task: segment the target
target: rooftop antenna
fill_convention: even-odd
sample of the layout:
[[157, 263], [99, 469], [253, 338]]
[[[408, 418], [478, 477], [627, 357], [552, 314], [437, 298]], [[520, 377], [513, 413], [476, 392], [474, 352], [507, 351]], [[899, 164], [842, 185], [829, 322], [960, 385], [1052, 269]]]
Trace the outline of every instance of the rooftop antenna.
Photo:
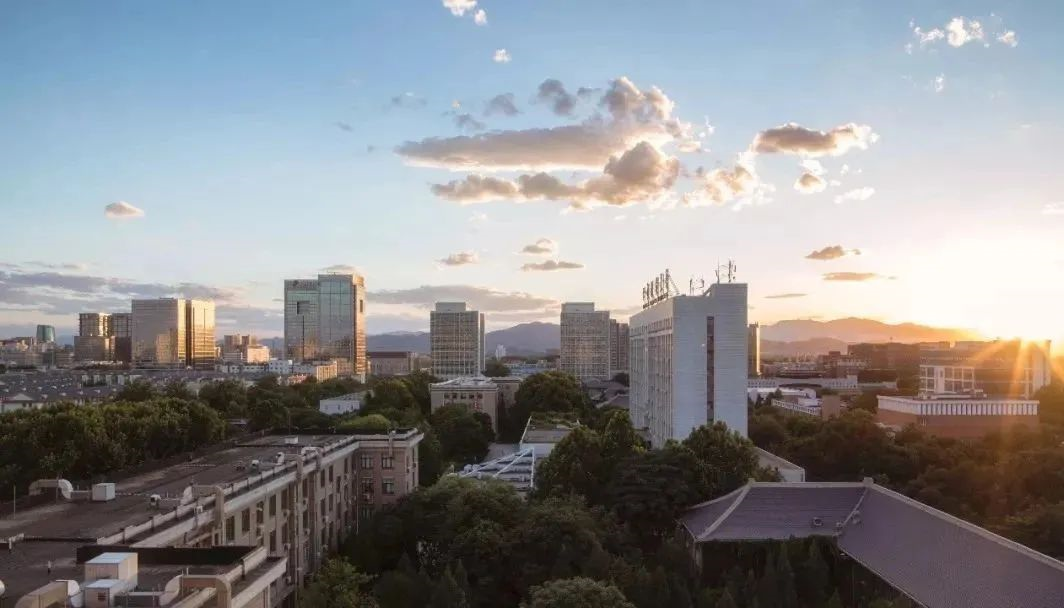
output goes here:
[[[727, 265], [721, 265], [718, 263], [715, 273], [717, 283], [725, 282], [730, 283], [734, 283], [737, 268], [733, 260], [728, 260]], [[723, 272], [723, 278], [722, 275], [722, 270]]]

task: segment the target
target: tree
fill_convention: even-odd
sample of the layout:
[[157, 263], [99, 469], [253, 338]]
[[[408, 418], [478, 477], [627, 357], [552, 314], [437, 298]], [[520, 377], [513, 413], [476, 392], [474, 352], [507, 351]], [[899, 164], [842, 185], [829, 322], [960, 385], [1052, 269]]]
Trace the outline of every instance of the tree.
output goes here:
[[362, 588], [372, 581], [372, 577], [359, 572], [352, 564], [342, 559], [329, 559], [315, 575], [312, 582], [304, 591], [300, 599], [300, 605], [306, 608], [377, 608], [377, 603], [373, 597], [363, 592]]
[[843, 608], [843, 606], [838, 590], [836, 589], [830, 598], [827, 603], [827, 608]]
[[694, 430], [683, 443], [701, 463], [707, 473], [707, 487], [703, 490], [711, 496], [722, 495], [743, 485], [758, 474], [758, 458], [752, 442], [734, 432], [730, 431], [724, 423], [716, 422], [709, 426], [702, 426]]
[[287, 428], [289, 420], [289, 414], [288, 409], [280, 400], [271, 398], [248, 406], [249, 418], [249, 425], [254, 430], [261, 430], [279, 428]]
[[802, 568], [802, 575], [797, 580], [801, 592], [800, 595], [807, 605], [821, 606], [824, 602], [830, 579], [830, 570], [824, 558], [820, 545], [815, 538], [809, 542], [808, 553]]
[[247, 393], [242, 382], [234, 378], [206, 383], [199, 391], [199, 398], [222, 415], [226, 417], [241, 417], [245, 415], [247, 404]]
[[1034, 394], [1034, 398], [1039, 401], [1039, 418], [1042, 423], [1049, 425], [1060, 426], [1064, 426], [1064, 383], [1060, 382], [1055, 382], [1040, 389]]
[[393, 378], [386, 378], [375, 383], [367, 400], [367, 409], [374, 410], [393, 408], [400, 410], [419, 408], [417, 401], [412, 394], [408, 385], [404, 380]]
[[609, 584], [582, 577], [576, 577], [567, 579], [553, 580], [530, 589], [527, 598], [521, 604], [521, 608], [635, 608], [635, 605], [628, 601], [620, 590]]
[[572, 412], [582, 417], [590, 413], [590, 405], [579, 381], [572, 375], [558, 371], [549, 371], [534, 374], [523, 381], [517, 391], [514, 404], [507, 413], [503, 436], [511, 440], [518, 440], [529, 416], [536, 412]]
[[431, 384], [439, 382], [441, 380], [434, 376], [429, 372], [424, 370], [418, 370], [403, 377], [402, 380], [406, 385], [411, 394], [414, 398], [423, 416], [426, 417], [430, 414], [431, 408], [431, 399], [430, 388]]
[[196, 397], [188, 387], [186, 383], [179, 379], [173, 379], [166, 384], [162, 391], [162, 396], [181, 400], [190, 401], [194, 400]]
[[734, 599], [729, 591], [725, 590], [716, 604], [714, 608], [738, 608]]
[[376, 434], [377, 433], [385, 433], [394, 428], [392, 421], [380, 414], [375, 413], [352, 418], [344, 421], [337, 425], [337, 430], [341, 432], [360, 433]]
[[431, 608], [465, 608], [469, 606], [467, 599], [459, 584], [458, 584], [449, 565], [434, 587], [428, 606]]
[[555, 445], [548, 458], [539, 465], [536, 472], [536, 494], [542, 496], [574, 494], [584, 495], [592, 504], [601, 501], [601, 491], [611, 476], [603, 461], [603, 441], [599, 434], [587, 427], [579, 426], [573, 430]]
[[137, 378], [125, 384], [115, 395], [115, 401], [130, 402], [134, 403], [147, 401], [156, 397], [157, 393], [151, 382], [141, 378]]
[[488, 377], [505, 377], [511, 374], [509, 367], [496, 359], [491, 359], [486, 362], [484, 375]]
[[798, 598], [795, 583], [795, 578], [793, 569], [789, 559], [788, 549], [786, 545], [781, 545], [777, 554], [777, 559], [776, 572], [779, 582], [779, 595], [780, 603], [777, 605], [781, 608], [797, 608], [798, 604]]
[[430, 418], [430, 422], [440, 440], [443, 460], [463, 464], [480, 462], [486, 455], [494, 436], [490, 426], [490, 418], [486, 428], [480, 418], [463, 405], [451, 404], [437, 409]]

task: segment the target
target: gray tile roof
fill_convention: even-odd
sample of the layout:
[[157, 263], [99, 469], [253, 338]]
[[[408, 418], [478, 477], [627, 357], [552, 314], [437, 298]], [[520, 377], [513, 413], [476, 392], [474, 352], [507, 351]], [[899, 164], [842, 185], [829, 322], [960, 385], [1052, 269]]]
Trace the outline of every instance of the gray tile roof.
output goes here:
[[1064, 563], [1058, 561], [875, 484], [867, 483], [752, 483], [724, 497], [691, 508], [680, 521], [697, 542], [759, 540], [780, 540], [794, 537], [825, 536], [834, 538], [840, 549], [893, 586], [927, 608], [1064, 608]]

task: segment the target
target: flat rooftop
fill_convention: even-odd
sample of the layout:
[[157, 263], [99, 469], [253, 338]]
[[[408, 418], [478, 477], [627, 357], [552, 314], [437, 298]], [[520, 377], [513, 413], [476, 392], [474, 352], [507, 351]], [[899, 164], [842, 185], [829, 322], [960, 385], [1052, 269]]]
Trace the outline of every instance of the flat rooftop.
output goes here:
[[482, 376], [468, 376], [455, 378], [436, 383], [431, 384], [431, 388], [445, 388], [449, 389], [456, 388], [466, 388], [489, 389], [497, 388], [493, 378]]
[[263, 470], [269, 470], [278, 451], [298, 454], [303, 447], [314, 446], [322, 447], [348, 438], [340, 435], [298, 435], [298, 444], [284, 444], [284, 436], [268, 436], [174, 465], [154, 469], [116, 482], [116, 497], [113, 501], [101, 502], [59, 500], [0, 517], [0, 540], [23, 533], [29, 539], [50, 539], [86, 543], [92, 543], [131, 525], [142, 523], [163, 511], [151, 509], [148, 504], [149, 495], [158, 494], [164, 498], [179, 495], [190, 485], [226, 485], [248, 478], [251, 474], [247, 467], [253, 459], [259, 459]]

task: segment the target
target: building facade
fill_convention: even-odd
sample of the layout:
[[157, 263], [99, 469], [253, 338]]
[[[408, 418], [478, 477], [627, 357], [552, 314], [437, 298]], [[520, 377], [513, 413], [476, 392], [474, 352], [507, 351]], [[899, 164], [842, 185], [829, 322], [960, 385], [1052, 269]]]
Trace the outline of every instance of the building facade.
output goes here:
[[198, 369], [211, 369], [215, 361], [215, 315], [214, 304], [210, 301], [175, 298], [162, 298], [149, 300], [132, 300], [132, 361], [135, 366], [147, 368], [171, 368], [190, 367]]
[[588, 302], [563, 303], [560, 315], [560, 345], [559, 370], [571, 374], [582, 382], [607, 379], [611, 377], [610, 334], [610, 311], [596, 311], [594, 303]]
[[633, 424], [638, 428], [646, 428], [654, 447], [662, 446], [669, 439], [684, 440], [696, 427], [719, 421], [745, 437], [747, 432], [747, 403], [746, 398], [748, 363], [747, 285], [736, 283], [716, 283], [702, 295], [674, 296], [648, 307], [630, 318], [630, 408]]
[[360, 274], [323, 274], [314, 279], [286, 280], [284, 284], [284, 357], [298, 362], [333, 359], [341, 359], [350, 362], [351, 373], [363, 379], [367, 371], [365, 325], [365, 281]]
[[39, 343], [56, 343], [56, 334], [55, 327], [51, 325], [37, 325], [36, 330], [36, 341]]
[[748, 326], [748, 377], [753, 378], [757, 378], [761, 376], [761, 328], [759, 323], [753, 323]]
[[619, 373], [627, 373], [629, 366], [629, 327], [627, 323], [619, 322], [610, 318], [610, 342], [609, 346], [610, 354], [610, 378]]
[[958, 342], [952, 345], [946, 343], [922, 347], [920, 361], [920, 392], [925, 395], [948, 394], [985, 395], [999, 397], [1031, 398], [1038, 390], [1051, 383], [1050, 341], [1041, 342], [1014, 340], [1000, 341], [968, 341]]
[[416, 353], [408, 351], [369, 351], [367, 355], [370, 367], [370, 376], [398, 376], [407, 375], [416, 370]]
[[465, 302], [438, 302], [430, 315], [430, 346], [432, 362], [432, 373], [439, 378], [448, 379], [469, 376], [479, 376], [484, 370], [485, 355], [484, 334], [484, 315], [474, 310], [468, 310]]
[[123, 312], [121, 313], [112, 313], [110, 316], [111, 334], [113, 339], [113, 362], [129, 364], [132, 360], [132, 312]]
[[909, 425], [913, 425], [933, 435], [958, 439], [975, 439], [992, 432], [1018, 427], [1033, 429], [1038, 426], [1038, 401], [1026, 399], [986, 398], [919, 398], [879, 395], [876, 417], [880, 424], [899, 430]]
[[493, 430], [498, 431], [499, 388], [492, 378], [480, 377], [460, 377], [430, 385], [430, 395], [431, 411], [435, 411], [440, 408], [449, 405], [458, 405], [466, 408], [475, 413], [484, 413], [491, 418]]

